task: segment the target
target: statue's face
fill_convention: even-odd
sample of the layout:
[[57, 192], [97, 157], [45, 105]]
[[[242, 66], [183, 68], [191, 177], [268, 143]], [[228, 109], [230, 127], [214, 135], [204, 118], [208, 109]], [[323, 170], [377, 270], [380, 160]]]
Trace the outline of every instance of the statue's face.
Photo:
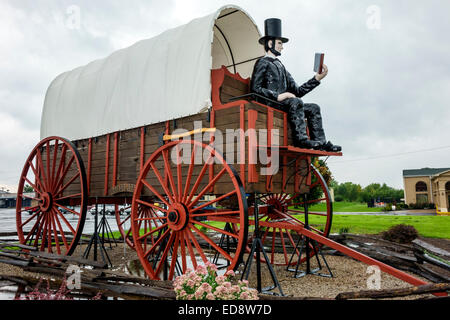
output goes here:
[[[277, 39], [275, 41], [275, 45], [274, 49], [279, 52], [281, 53], [283, 49], [283, 42], [281, 40]], [[269, 47], [273, 45], [273, 41], [271, 40], [269, 40]]]
[[283, 49], [283, 42], [281, 40], [277, 39], [276, 41], [275, 39], [275, 50], [281, 53]]

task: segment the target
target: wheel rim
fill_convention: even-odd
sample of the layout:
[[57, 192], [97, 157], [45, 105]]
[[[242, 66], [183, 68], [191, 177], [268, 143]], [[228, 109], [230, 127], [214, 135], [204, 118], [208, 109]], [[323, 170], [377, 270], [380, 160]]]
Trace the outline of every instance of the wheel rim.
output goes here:
[[[184, 273], [188, 268], [192, 269], [207, 262], [217, 262], [217, 255], [223, 260], [222, 268], [235, 269], [241, 261], [247, 239], [248, 219], [247, 204], [241, 181], [233, 168], [225, 162], [221, 154], [210, 146], [191, 140], [169, 142], [155, 151], [145, 164], [138, 179], [133, 197], [131, 215], [131, 226], [136, 251], [147, 274], [151, 279], [172, 278], [177, 274]], [[139, 217], [139, 207], [153, 209], [155, 216], [147, 218]], [[214, 167], [216, 174], [210, 181], [207, 171], [211, 164], [211, 160], [215, 160]], [[234, 245], [225, 248], [222, 241], [224, 237], [233, 240]], [[149, 221], [149, 232], [143, 232], [140, 225], [142, 221]], [[242, 226], [237, 233], [229, 229], [230, 223]], [[233, 197], [236, 202], [227, 206], [222, 202]], [[216, 194], [214, 199], [201, 200], [207, 194]], [[204, 244], [211, 248], [205, 250]]]
[[[135, 245], [133, 239], [131, 224], [131, 204], [129, 205], [125, 205], [121, 208], [117, 205], [115, 205], [115, 215], [118, 228], [121, 235], [124, 240], [130, 248], [135, 249]], [[146, 207], [138, 204], [138, 217], [141, 219], [150, 219], [148, 220], [139, 220], [139, 228], [141, 232], [146, 233], [150, 231], [153, 223], [152, 217], [157, 217], [157, 213], [156, 210], [150, 207]]]
[[[17, 231], [20, 243], [35, 247], [39, 250], [53, 253], [69, 255], [73, 253], [81, 236], [85, 221], [87, 205], [87, 183], [83, 161], [75, 146], [68, 140], [58, 137], [48, 137], [37, 144], [29, 156], [22, 171], [19, 182], [16, 209], [16, 217]], [[27, 184], [34, 189], [33, 196], [25, 194], [24, 189]], [[24, 199], [31, 199], [32, 207], [26, 207], [22, 205]], [[34, 211], [29, 218], [22, 214], [30, 210]]]

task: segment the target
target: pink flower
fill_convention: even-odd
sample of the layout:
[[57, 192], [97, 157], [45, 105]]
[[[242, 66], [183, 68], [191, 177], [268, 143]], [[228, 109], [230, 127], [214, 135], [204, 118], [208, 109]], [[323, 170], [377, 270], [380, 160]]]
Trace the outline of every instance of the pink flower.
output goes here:
[[212, 287], [207, 283], [203, 283], [200, 288], [203, 288], [201, 289], [205, 291], [204, 292], [210, 293], [212, 289]]
[[189, 279], [187, 282], [187, 286], [192, 287], [194, 287], [195, 283], [192, 279]]
[[215, 280], [218, 284], [222, 284], [226, 279], [225, 276], [221, 275], [220, 275], [216, 277]]
[[200, 289], [199, 287], [195, 293], [195, 297], [196, 299], [200, 299], [203, 295], [204, 294], [204, 290], [202, 288], [201, 286]]
[[225, 275], [228, 276], [235, 277], [235, 272], [232, 270], [228, 270]]
[[249, 299], [249, 295], [248, 292], [245, 291], [241, 293], [240, 298], [240, 299], [247, 300]]

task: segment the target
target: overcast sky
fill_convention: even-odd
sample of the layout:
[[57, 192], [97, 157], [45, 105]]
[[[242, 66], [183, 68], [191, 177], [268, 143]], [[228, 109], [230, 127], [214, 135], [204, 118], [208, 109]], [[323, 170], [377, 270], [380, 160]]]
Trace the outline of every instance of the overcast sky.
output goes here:
[[281, 58], [299, 85], [313, 76], [312, 68], [314, 52], [324, 52], [329, 74], [318, 88], [303, 98], [305, 102], [315, 102], [321, 106], [327, 138], [343, 147], [344, 157], [327, 160], [337, 182], [351, 181], [365, 186], [373, 182], [384, 183], [397, 188], [403, 188], [402, 170], [426, 167], [450, 167], [450, 80], [449, 1], [434, 0], [428, 1], [355, 1], [344, 0], [278, 1], [237, 0], [233, 2], [214, 0], [145, 0], [71, 1], [58, 0], [0, 0], [0, 186], [15, 191], [23, 165], [32, 148], [39, 142], [40, 118], [46, 90], [52, 80], [59, 74], [108, 55], [114, 51], [213, 12], [225, 4], [236, 4], [248, 12], [263, 32], [264, 19], [274, 17], [283, 19], [283, 35], [289, 39]]

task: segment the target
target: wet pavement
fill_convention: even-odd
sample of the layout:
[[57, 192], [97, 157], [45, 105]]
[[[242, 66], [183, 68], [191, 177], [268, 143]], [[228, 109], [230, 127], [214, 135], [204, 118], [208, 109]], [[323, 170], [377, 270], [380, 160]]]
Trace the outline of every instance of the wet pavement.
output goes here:
[[434, 210], [400, 210], [384, 212], [333, 212], [334, 215], [372, 215], [393, 216], [437, 216], [436, 210], [432, 209]]

